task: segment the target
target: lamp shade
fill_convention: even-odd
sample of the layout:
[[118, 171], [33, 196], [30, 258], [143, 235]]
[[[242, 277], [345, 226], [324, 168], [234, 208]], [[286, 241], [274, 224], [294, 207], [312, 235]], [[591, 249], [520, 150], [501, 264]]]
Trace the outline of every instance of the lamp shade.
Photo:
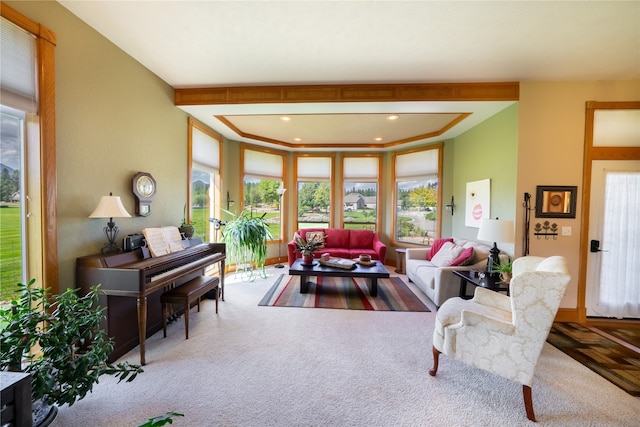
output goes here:
[[89, 218], [108, 218], [131, 217], [124, 207], [119, 196], [111, 196], [102, 196], [98, 205]]
[[502, 243], [514, 243], [515, 237], [514, 228], [514, 224], [512, 220], [488, 219], [482, 219], [480, 225], [477, 238], [483, 241]]
[[285, 188], [280, 187], [280, 188], [277, 189], [277, 193], [281, 196], [288, 190]]

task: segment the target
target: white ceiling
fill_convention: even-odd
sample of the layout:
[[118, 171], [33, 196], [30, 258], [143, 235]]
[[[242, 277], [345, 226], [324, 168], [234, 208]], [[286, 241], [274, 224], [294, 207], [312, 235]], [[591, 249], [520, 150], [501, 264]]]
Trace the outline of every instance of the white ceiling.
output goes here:
[[[59, 2], [174, 88], [325, 84], [504, 82], [590, 80], [623, 80], [640, 78], [640, 1], [219, 1], [63, 1]], [[457, 125], [438, 135], [405, 142], [403, 146], [454, 137], [508, 106], [512, 102], [410, 102], [376, 103], [357, 103], [216, 105], [181, 107], [191, 115], [231, 139], [294, 149], [296, 144], [314, 147], [394, 146], [395, 142], [441, 130], [444, 117], [430, 113], [473, 113]], [[385, 116], [394, 112], [401, 116], [391, 125]], [[279, 119], [281, 115], [291, 115], [289, 123]], [[223, 122], [213, 116], [226, 116]]]

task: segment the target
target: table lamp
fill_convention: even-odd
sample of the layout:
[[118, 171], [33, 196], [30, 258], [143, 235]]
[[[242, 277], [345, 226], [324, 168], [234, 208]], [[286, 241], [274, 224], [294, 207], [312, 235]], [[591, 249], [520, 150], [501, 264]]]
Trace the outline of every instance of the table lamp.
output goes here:
[[514, 229], [514, 224], [512, 220], [501, 220], [497, 219], [482, 219], [480, 225], [477, 238], [483, 241], [493, 242], [493, 246], [490, 251], [486, 269], [487, 275], [496, 276], [499, 274], [494, 271], [493, 265], [499, 265], [500, 263], [499, 255], [500, 251], [497, 246], [497, 242], [504, 243], [514, 243], [515, 236]]
[[119, 232], [118, 228], [112, 218], [131, 217], [124, 207], [119, 196], [113, 196], [111, 192], [109, 196], [102, 196], [98, 205], [89, 218], [110, 218], [103, 230], [107, 237], [108, 241], [101, 250], [102, 254], [112, 253], [113, 252], [117, 253], [122, 251], [122, 248], [118, 247], [115, 240]]

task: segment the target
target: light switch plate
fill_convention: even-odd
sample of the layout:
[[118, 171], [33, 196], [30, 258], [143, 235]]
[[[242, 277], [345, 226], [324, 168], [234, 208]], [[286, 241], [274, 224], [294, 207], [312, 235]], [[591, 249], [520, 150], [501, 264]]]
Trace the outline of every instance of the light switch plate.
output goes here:
[[571, 236], [572, 234], [572, 227], [570, 226], [563, 226], [562, 229], [562, 236]]

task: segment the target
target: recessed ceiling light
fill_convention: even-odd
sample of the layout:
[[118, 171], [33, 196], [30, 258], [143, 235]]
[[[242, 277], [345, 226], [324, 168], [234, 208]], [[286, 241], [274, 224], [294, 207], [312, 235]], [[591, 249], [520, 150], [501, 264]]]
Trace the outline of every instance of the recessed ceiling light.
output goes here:
[[382, 138], [381, 137], [377, 137], [376, 136], [375, 141], [382, 141]]
[[290, 117], [286, 116], [281, 117], [281, 120], [284, 121], [289, 121], [291, 120]]
[[301, 141], [301, 138], [296, 137], [295, 139], [294, 137], [294, 141], [299, 142]]
[[400, 116], [396, 114], [392, 114], [392, 115], [387, 116], [387, 119], [393, 121], [393, 120], [397, 120], [399, 117]]

